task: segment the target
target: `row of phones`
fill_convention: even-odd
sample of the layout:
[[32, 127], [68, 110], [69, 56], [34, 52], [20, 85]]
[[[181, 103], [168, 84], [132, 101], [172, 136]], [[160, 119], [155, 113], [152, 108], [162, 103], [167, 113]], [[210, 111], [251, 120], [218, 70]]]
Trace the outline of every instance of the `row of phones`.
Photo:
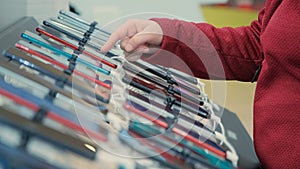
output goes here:
[[25, 31], [20, 36], [20, 40], [15, 45], [3, 52], [0, 61], [0, 139], [0, 154], [8, 154], [0, 157], [0, 164], [5, 168], [104, 168], [124, 168], [223, 168], [230, 169], [238, 167], [225, 157], [229, 149], [226, 145], [222, 145], [215, 137], [215, 126], [210, 118], [212, 112], [203, 105], [208, 105], [207, 96], [200, 92], [198, 80], [177, 70], [150, 64], [142, 60], [127, 63], [117, 58], [124, 55], [117, 44], [108, 53], [102, 53], [100, 49], [111, 34], [98, 27], [96, 22], [90, 23], [67, 11], [60, 11], [58, 18], [52, 18], [43, 22], [35, 31]]

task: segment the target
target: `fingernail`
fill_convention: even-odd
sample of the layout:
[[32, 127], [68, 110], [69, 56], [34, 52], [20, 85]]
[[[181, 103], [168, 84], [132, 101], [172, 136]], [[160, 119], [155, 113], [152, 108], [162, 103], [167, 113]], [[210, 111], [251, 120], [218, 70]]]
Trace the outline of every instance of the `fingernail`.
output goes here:
[[127, 52], [131, 52], [133, 50], [133, 46], [129, 44], [127, 45], [126, 45], [125, 49]]
[[102, 48], [100, 48], [101, 52], [104, 52], [105, 54], [105, 49], [102, 45]]

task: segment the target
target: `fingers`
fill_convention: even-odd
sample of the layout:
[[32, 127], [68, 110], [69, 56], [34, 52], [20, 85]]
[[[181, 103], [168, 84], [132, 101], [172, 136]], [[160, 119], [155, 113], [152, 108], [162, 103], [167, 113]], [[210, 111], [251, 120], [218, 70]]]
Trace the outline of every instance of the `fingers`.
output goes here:
[[150, 33], [143, 31], [135, 35], [131, 38], [130, 38], [123, 43], [124, 46], [122, 47], [124, 48], [126, 52], [130, 52], [134, 51], [138, 48], [140, 47], [147, 46], [147, 44], [155, 44], [154, 41], [159, 38], [161, 38], [157, 36], [159, 35], [153, 34], [155, 33]]
[[109, 51], [115, 44], [117, 41], [122, 40], [121, 45], [121, 49], [125, 50], [127, 52], [132, 52], [141, 47], [146, 46], [149, 44], [152, 45], [160, 45], [162, 40], [162, 30], [161, 28], [156, 22], [147, 20], [129, 20], [115, 31], [104, 45], [101, 50], [105, 53]]
[[113, 33], [111, 35], [105, 44], [102, 46], [101, 51], [105, 53], [109, 51], [116, 43], [118, 41], [130, 36], [135, 35], [133, 34], [137, 33], [136, 25], [136, 21], [130, 20], [128, 21], [120, 27]]
[[125, 46], [128, 44], [129, 38], [127, 37], [123, 39], [120, 44], [120, 48], [125, 51]]
[[119, 29], [113, 33], [109, 38], [106, 43], [102, 46], [101, 51], [105, 53], [109, 51], [116, 43], [118, 41], [124, 38], [125, 36], [126, 38], [126, 34], [128, 32], [120, 29]]
[[106, 43], [102, 46], [101, 51], [104, 53], [108, 52], [115, 44], [120, 38], [119, 39], [120, 35], [119, 34], [113, 33], [109, 38]]

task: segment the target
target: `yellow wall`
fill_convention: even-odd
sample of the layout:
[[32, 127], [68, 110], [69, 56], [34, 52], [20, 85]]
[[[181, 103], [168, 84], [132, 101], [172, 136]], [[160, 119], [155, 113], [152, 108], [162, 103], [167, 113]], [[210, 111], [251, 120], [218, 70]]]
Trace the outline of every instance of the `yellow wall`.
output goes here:
[[[255, 87], [256, 83], [249, 83], [233, 81], [229, 81], [224, 84], [226, 84], [226, 88], [225, 107], [237, 114], [244, 125], [250, 136], [252, 137], [253, 129], [253, 102]], [[248, 25], [253, 20], [257, 19], [258, 11], [252, 10], [244, 10], [235, 8], [227, 7], [206, 6], [202, 6], [202, 11], [206, 21], [211, 24], [215, 25], [217, 27], [230, 26], [235, 27], [244, 25]], [[211, 93], [213, 89], [209, 81], [204, 81], [206, 84], [206, 90], [211, 98]], [[214, 101], [224, 106], [223, 99], [218, 100], [218, 98], [213, 98]]]

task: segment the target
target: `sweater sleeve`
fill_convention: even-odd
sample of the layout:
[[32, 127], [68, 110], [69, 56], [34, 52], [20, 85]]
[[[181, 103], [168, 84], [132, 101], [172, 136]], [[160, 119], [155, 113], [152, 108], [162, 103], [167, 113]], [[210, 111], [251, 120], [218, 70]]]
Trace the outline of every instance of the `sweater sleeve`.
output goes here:
[[150, 62], [168, 67], [173, 67], [197, 77], [209, 79], [222, 79], [246, 81], [251, 81], [256, 71], [262, 62], [263, 58], [260, 42], [261, 27], [264, 14], [264, 9], [259, 14], [258, 20], [253, 21], [251, 25], [234, 28], [227, 27], [221, 28], [217, 28], [212, 25], [205, 23], [195, 23], [172, 19], [162, 18], [152, 18], [162, 27], [163, 33], [163, 39], [161, 49], [156, 53], [150, 57], [143, 59]]

